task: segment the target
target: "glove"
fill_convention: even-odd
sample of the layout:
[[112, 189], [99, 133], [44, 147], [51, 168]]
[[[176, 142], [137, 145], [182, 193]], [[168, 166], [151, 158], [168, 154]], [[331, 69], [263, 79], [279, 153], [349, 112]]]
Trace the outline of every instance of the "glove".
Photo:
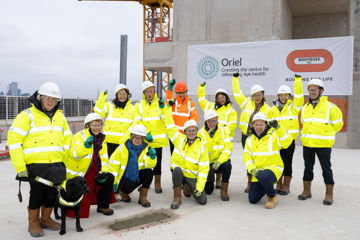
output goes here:
[[217, 161], [213, 163], [212, 168], [216, 171], [217, 171], [221, 164], [221, 162], [219, 161]]
[[91, 145], [92, 147], [94, 137], [92, 135], [87, 138], [87, 139], [84, 143], [85, 148], [91, 148]]
[[195, 190], [194, 194], [196, 197], [200, 197], [201, 196], [201, 192], [199, 190]]
[[279, 125], [277, 120], [273, 120], [269, 122], [269, 126], [275, 129], [276, 131], [279, 127]]
[[172, 99], [168, 101], [169, 106], [171, 106], [172, 107], [175, 103], [176, 102]]
[[95, 178], [95, 181], [99, 183], [104, 183], [107, 179], [108, 177], [106, 173], [98, 173]]
[[174, 86], [176, 82], [175, 79], [171, 79], [173, 80], [170, 80], [168, 89], [171, 91], [173, 91]]
[[153, 138], [151, 134], [149, 133], [151, 132], [147, 133], [146, 137], [145, 138], [146, 141], [151, 142], [153, 141]]
[[108, 90], [104, 90], [104, 95], [107, 95], [108, 94]]
[[18, 173], [17, 174], [19, 178], [24, 178], [28, 177], [28, 171], [26, 170]]
[[239, 77], [239, 73], [237, 72], [236, 71], [233, 75], [233, 77]]
[[295, 78], [301, 78], [301, 75], [299, 75], [295, 74]]
[[201, 83], [200, 86], [203, 87], [207, 84], [206, 83], [205, 81]]
[[253, 168], [255, 169], [251, 170], [251, 174], [257, 178], [258, 176], [262, 171], [261, 169]]
[[156, 150], [153, 148], [149, 147], [147, 154], [149, 155], [151, 159], [155, 159], [156, 157]]
[[116, 192], [118, 188], [118, 184], [114, 184], [113, 186], [114, 192]]
[[159, 99], [159, 105], [160, 109], [163, 109], [165, 106], [165, 101], [163, 99]]

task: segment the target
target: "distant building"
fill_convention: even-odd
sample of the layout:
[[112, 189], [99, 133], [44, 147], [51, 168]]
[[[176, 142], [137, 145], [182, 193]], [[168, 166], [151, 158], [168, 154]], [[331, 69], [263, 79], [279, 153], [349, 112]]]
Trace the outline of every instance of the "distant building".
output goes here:
[[22, 93], [21, 96], [30, 96], [30, 93]]
[[7, 95], [15, 96], [19, 96], [21, 93], [21, 89], [18, 88], [18, 82], [11, 82], [8, 86], [8, 90]]
[[0, 96], [3, 96], [4, 94], [4, 92], [2, 90], [0, 93]]

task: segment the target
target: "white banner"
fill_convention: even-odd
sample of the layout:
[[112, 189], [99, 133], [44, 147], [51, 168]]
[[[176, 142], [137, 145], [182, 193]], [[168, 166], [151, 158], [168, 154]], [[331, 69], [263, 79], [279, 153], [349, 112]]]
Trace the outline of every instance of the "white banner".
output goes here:
[[188, 47], [188, 83], [190, 95], [196, 95], [198, 86], [202, 81], [207, 81], [206, 90], [206, 94], [210, 95], [220, 88], [225, 89], [231, 95], [233, 95], [232, 86], [232, 73], [239, 72], [240, 87], [245, 95], [249, 95], [251, 86], [255, 84], [259, 84], [263, 86], [265, 90], [265, 95], [276, 95], [278, 89], [280, 85], [287, 85], [293, 90], [294, 73], [297, 73], [303, 77], [304, 89], [304, 94], [307, 94], [306, 88], [307, 82], [313, 78], [319, 78], [324, 81], [325, 88], [324, 95], [352, 95], [353, 67], [353, 36], [343, 37], [291, 40], [281, 40], [257, 42], [218, 44], [194, 45]]

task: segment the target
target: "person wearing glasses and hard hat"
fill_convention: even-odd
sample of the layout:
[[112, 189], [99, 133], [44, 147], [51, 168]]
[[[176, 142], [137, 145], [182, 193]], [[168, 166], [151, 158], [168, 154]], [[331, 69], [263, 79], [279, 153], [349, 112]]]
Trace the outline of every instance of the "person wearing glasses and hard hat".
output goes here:
[[280, 149], [289, 147], [293, 139], [283, 126], [278, 124], [277, 119], [269, 122], [265, 113], [259, 112], [253, 116], [252, 123], [251, 134], [246, 140], [244, 148], [243, 161], [248, 172], [252, 175], [252, 179], [248, 197], [250, 203], [254, 204], [261, 200], [264, 195], [267, 195], [268, 199], [265, 205], [266, 208], [271, 209], [276, 206], [278, 199], [274, 186], [281, 176], [283, 172], [283, 162], [280, 155]]
[[174, 123], [172, 116], [172, 111], [171, 106], [164, 107], [166, 106], [163, 102], [160, 106], [162, 119], [166, 126], [166, 131], [170, 139], [174, 145], [174, 151], [171, 157], [170, 164], [170, 168], [172, 172], [172, 178], [174, 195], [174, 199], [170, 207], [172, 209], [178, 209], [181, 203], [181, 186], [184, 185], [184, 191], [186, 186], [190, 188], [189, 194], [192, 194], [195, 200], [201, 205], [205, 205], [207, 201], [207, 197], [204, 190], [209, 170], [209, 159], [206, 147], [202, 142], [200, 137], [197, 136], [198, 130], [197, 123], [193, 120], [188, 120], [184, 125], [184, 133], [180, 133]]
[[[266, 102], [264, 94], [265, 90], [261, 85], [256, 84], [251, 87], [250, 91], [251, 97], [246, 97], [243, 93], [240, 88], [239, 79], [239, 73], [234, 73], [233, 76], [232, 85], [235, 99], [238, 104], [242, 110], [240, 118], [239, 125], [241, 131], [241, 135], [242, 146], [244, 147], [246, 139], [251, 133], [252, 123], [253, 118], [256, 113], [261, 112], [267, 116], [269, 110], [269, 106]], [[248, 173], [248, 183], [246, 188], [244, 189], [247, 194], [249, 191], [252, 175]]]
[[141, 124], [136, 124], [131, 130], [131, 134], [129, 139], [118, 147], [112, 155], [110, 159], [110, 171], [115, 176], [114, 185], [114, 189], [119, 189], [123, 202], [130, 202], [131, 200], [129, 194], [135, 189], [141, 185], [139, 190], [140, 192], [138, 203], [146, 208], [150, 207], [150, 203], [147, 199], [147, 194], [153, 178], [153, 172], [152, 168], [156, 166], [156, 151], [148, 145], [145, 140], [147, 133], [145, 126]]
[[[221, 173], [222, 177], [221, 182], [220, 194], [222, 201], [229, 201], [230, 199], [228, 193], [228, 186], [232, 168], [230, 157], [232, 153], [233, 147], [228, 131], [222, 125], [218, 124], [218, 114], [213, 110], [207, 110], [204, 115], [204, 119], [205, 123], [203, 128], [200, 130], [198, 135], [201, 137], [203, 142], [206, 146], [208, 154], [209, 154], [210, 168], [209, 172], [205, 186], [205, 192], [210, 195], [214, 189], [214, 180], [215, 182], [214, 173]], [[185, 191], [185, 185], [184, 187], [184, 193]]]
[[127, 131], [132, 126], [136, 124], [138, 120], [134, 106], [131, 103], [131, 94], [127, 86], [123, 84], [117, 84], [115, 88], [115, 98], [110, 102], [106, 102], [108, 93], [107, 90], [102, 91], [93, 109], [95, 113], [98, 113], [101, 117], [105, 119], [105, 125], [103, 129], [103, 133], [106, 137], [105, 138], [107, 145], [109, 158], [111, 155], [119, 145], [121, 139]]
[[[44, 235], [43, 228], [51, 230], [60, 230], [60, 224], [52, 220], [50, 216], [56, 200], [57, 192], [56, 188], [41, 183], [34, 180], [37, 176], [49, 181], [56, 185], [60, 185], [66, 178], [66, 168], [64, 163], [69, 152], [72, 134], [67, 122], [62, 112], [59, 108], [61, 95], [59, 87], [54, 82], [46, 82], [30, 97], [31, 107], [20, 112], [14, 120], [9, 130], [7, 142], [10, 150], [10, 157], [17, 173], [18, 179], [29, 181], [30, 185], [30, 192], [28, 210], [29, 232], [32, 237], [39, 237]], [[41, 218], [40, 215], [40, 207], [41, 209]]]
[[301, 139], [303, 146], [303, 153], [305, 168], [303, 178], [303, 192], [298, 197], [299, 200], [305, 200], [311, 197], [311, 183], [314, 176], [313, 171], [313, 167], [315, 163], [315, 154], [317, 155], [322, 169], [322, 173], [326, 188], [325, 197], [323, 201], [323, 205], [332, 205], [333, 201], [333, 190], [334, 184], [333, 173], [331, 167], [331, 149], [335, 141], [335, 134], [341, 130], [343, 125], [342, 112], [336, 105], [328, 101], [327, 97], [321, 95], [324, 91], [324, 84], [322, 80], [318, 79], [311, 79], [308, 84], [309, 102], [302, 107], [300, 116], [303, 127], [301, 133]]
[[301, 107], [304, 103], [303, 86], [301, 76], [295, 74], [294, 89], [294, 101], [290, 100], [292, 93], [289, 87], [285, 85], [280, 86], [277, 92], [278, 99], [274, 101], [274, 105], [269, 111], [268, 115], [269, 121], [273, 120], [277, 120], [287, 131], [291, 135], [293, 139], [292, 143], [288, 148], [280, 150], [280, 154], [282, 159], [284, 163], [284, 168], [283, 175], [277, 183], [276, 190], [278, 194], [283, 195], [287, 195], [290, 191], [290, 184], [292, 177], [292, 162], [295, 149], [295, 140], [299, 133], [299, 122], [298, 117]]

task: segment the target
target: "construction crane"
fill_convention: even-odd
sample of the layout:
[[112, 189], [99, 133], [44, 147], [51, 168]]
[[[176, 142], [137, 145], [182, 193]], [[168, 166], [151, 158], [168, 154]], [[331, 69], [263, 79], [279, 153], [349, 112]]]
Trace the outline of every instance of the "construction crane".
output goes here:
[[[165, 42], [172, 41], [172, 37], [170, 25], [171, 21], [171, 17], [170, 10], [172, 7], [173, 0], [78, 0], [81, 1], [110, 1], [137, 2], [143, 5], [143, 44], [145, 49], [145, 44], [149, 43], [158, 42]], [[157, 71], [153, 69], [146, 69], [144, 65], [143, 72], [143, 81], [149, 80], [155, 84], [155, 79], [158, 79], [158, 76], [161, 77], [162, 82], [161, 86], [165, 92], [170, 80], [171, 74], [170, 72], [163, 72]]]

